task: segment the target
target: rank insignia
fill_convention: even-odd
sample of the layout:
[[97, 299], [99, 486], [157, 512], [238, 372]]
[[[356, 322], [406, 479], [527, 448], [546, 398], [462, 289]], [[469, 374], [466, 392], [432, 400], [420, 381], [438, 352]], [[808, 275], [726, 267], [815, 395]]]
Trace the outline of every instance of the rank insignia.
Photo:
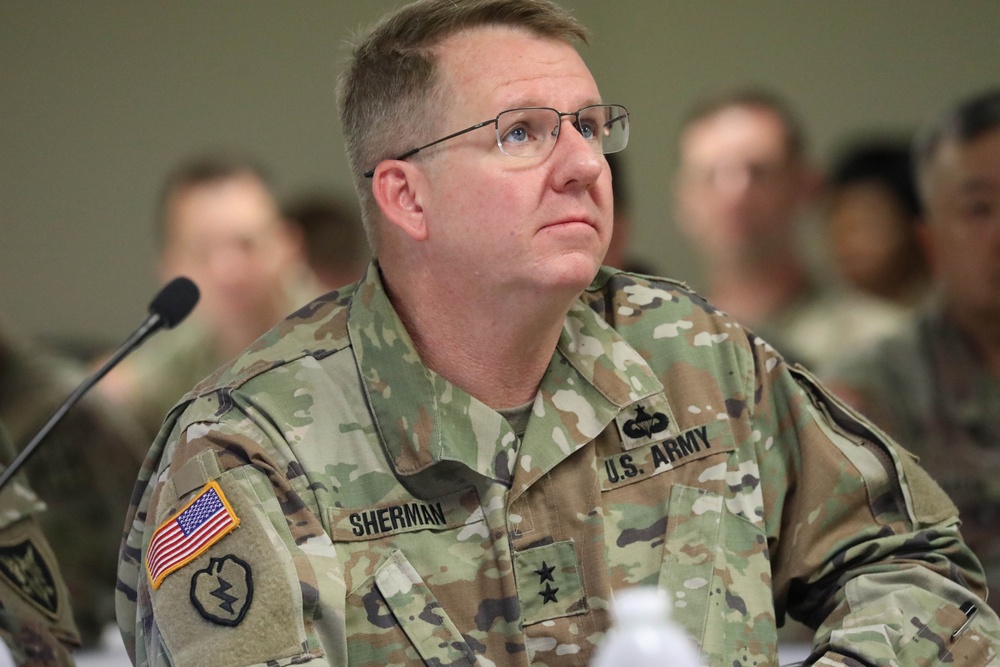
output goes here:
[[531, 548], [513, 553], [519, 599], [525, 624], [530, 624], [585, 613], [588, 608], [574, 543], [570, 541], [562, 541]]
[[253, 599], [253, 584], [251, 568], [246, 562], [231, 554], [220, 558], [211, 558], [208, 567], [195, 572], [191, 579], [190, 598], [195, 608], [202, 617], [213, 623], [231, 627], [239, 625], [243, 620]]
[[52, 570], [36, 546], [28, 539], [15, 544], [0, 546], [0, 577], [7, 580], [13, 589], [29, 601], [32, 605], [51, 619], [57, 619], [59, 612], [59, 601], [56, 581]]
[[182, 509], [159, 526], [151, 539], [146, 553], [145, 564], [150, 581], [154, 589], [158, 588], [166, 576], [197, 558], [239, 525], [239, 521], [218, 483], [213, 481], [206, 485], [199, 494]]

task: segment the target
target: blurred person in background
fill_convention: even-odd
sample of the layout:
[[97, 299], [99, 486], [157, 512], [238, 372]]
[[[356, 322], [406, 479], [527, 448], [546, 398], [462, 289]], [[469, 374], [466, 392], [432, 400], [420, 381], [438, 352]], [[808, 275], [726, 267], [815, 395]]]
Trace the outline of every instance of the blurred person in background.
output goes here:
[[[92, 646], [98, 643], [103, 628], [114, 621], [115, 558], [131, 490], [149, 442], [131, 417], [92, 392], [66, 413], [23, 469], [34, 489], [48, 505], [48, 511], [36, 516], [62, 568], [83, 645]], [[14, 447], [20, 452], [55, 411], [85, 376], [84, 369], [74, 362], [59, 357], [0, 327], [0, 419], [5, 425]], [[4, 578], [3, 558], [16, 556], [17, 541], [0, 541], [0, 579]], [[49, 609], [44, 615], [61, 615]]]
[[631, 272], [652, 275], [653, 269], [631, 255], [629, 248], [631, 237], [632, 216], [631, 195], [627, 178], [627, 172], [622, 154], [608, 154], [606, 158], [613, 182], [613, 203], [614, 211], [611, 240], [603, 261], [605, 265]]
[[313, 275], [323, 291], [329, 291], [357, 281], [361, 278], [367, 265], [370, 255], [359, 211], [355, 201], [327, 193], [309, 193], [292, 198], [284, 207], [285, 219], [298, 227], [302, 235], [306, 258]]
[[919, 227], [934, 279], [935, 295], [904, 329], [866, 350], [845, 356], [826, 374], [831, 388], [915, 453], [959, 507], [963, 535], [985, 566], [991, 591], [990, 604], [1000, 610], [1000, 91], [1000, 87], [964, 100], [927, 128], [914, 146], [919, 188], [925, 210], [925, 222]]
[[[30, 488], [22, 472], [10, 479], [0, 493], [0, 665], [22, 667], [72, 667], [74, 663], [71, 652], [81, 641], [73, 619], [73, 603], [61, 576], [57, 560], [39, 526], [39, 519], [47, 506]], [[0, 420], [0, 472], [16, 457], [16, 451]]]
[[801, 228], [806, 210], [817, 200], [819, 175], [807, 158], [805, 138], [801, 123], [784, 100], [765, 90], [743, 90], [705, 100], [688, 114], [679, 136], [680, 162], [676, 185], [677, 218], [681, 229], [705, 255], [706, 295], [714, 304], [770, 341], [790, 359], [815, 365], [832, 356], [841, 346], [851, 346], [892, 330], [900, 319], [869, 299], [838, 292], [821, 283], [812, 274], [801, 246]]
[[827, 198], [827, 236], [835, 270], [839, 278], [852, 287], [873, 296], [904, 307], [914, 307], [925, 297], [929, 288], [929, 272], [916, 229], [922, 214], [913, 171], [909, 142], [882, 139], [856, 142], [843, 151], [833, 165], [829, 176]]
[[152, 441], [165, 415], [175, 402], [198, 382], [319, 291], [306, 265], [300, 232], [282, 218], [268, 175], [258, 166], [245, 159], [223, 155], [208, 155], [183, 163], [169, 175], [159, 201], [157, 227], [160, 250], [159, 276], [163, 284], [180, 274], [191, 278], [200, 288], [200, 300], [190, 319], [177, 329], [163, 332], [123, 361], [97, 386], [111, 399], [132, 411]]

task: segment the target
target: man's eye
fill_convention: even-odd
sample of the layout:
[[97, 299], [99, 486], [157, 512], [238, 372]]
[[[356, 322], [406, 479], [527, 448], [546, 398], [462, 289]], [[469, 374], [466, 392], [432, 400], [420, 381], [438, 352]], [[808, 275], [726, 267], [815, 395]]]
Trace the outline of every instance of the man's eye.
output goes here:
[[597, 123], [590, 121], [582, 120], [582, 118], [577, 128], [582, 136], [587, 139], [593, 139], [598, 136], [599, 130]]
[[505, 144], [512, 143], [523, 143], [529, 140], [530, 136], [526, 128], [522, 126], [518, 126], [508, 130], [503, 137], [503, 141]]

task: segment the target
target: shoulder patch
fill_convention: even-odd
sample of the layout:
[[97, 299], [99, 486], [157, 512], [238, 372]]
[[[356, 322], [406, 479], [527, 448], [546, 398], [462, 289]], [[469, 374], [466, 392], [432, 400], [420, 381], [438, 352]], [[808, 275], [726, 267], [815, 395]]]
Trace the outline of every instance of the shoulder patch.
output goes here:
[[191, 578], [190, 595], [191, 602], [202, 617], [209, 621], [223, 626], [234, 627], [240, 624], [246, 615], [253, 598], [253, 581], [251, 568], [248, 563], [232, 554], [219, 558], [212, 558], [206, 568], [196, 571]]
[[59, 617], [59, 602], [58, 589], [53, 567], [47, 562], [44, 555], [31, 539], [25, 539], [16, 543], [8, 545], [0, 545], [0, 576], [8, 582], [10, 586], [47, 617], [54, 620]]
[[239, 525], [239, 520], [218, 483], [214, 481], [209, 483], [183, 508], [161, 524], [153, 534], [145, 555], [145, 566], [153, 589], [158, 589], [165, 577], [198, 557]]

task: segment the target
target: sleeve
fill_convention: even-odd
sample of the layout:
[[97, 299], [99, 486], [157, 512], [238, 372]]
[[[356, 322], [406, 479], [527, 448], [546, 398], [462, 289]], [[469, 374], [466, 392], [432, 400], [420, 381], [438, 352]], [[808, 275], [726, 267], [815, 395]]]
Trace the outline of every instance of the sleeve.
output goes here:
[[[23, 473], [14, 476], [0, 492], [0, 642], [7, 647], [18, 665], [36, 665], [44, 667], [72, 667], [71, 650], [81, 642], [74, 622], [68, 592], [55, 557], [38, 524], [39, 517], [44, 513], [45, 505], [24, 482]], [[7, 438], [4, 429], [0, 423], [0, 462], [5, 464], [13, 458], [14, 451]]]
[[309, 484], [298, 465], [276, 441], [280, 434], [229, 413], [225, 422], [194, 421], [168, 441], [158, 463], [147, 461], [149, 478], [139, 483], [140, 499], [131, 515], [119, 567], [119, 623], [135, 665], [188, 667], [210, 664], [216, 667], [281, 666], [293, 664], [346, 665], [344, 628], [344, 583], [335, 549], [319, 519]]
[[874, 426], [835, 398], [802, 367], [790, 368], [780, 361], [757, 369], [755, 427], [773, 437], [763, 438], [760, 451], [767, 531], [772, 554], [773, 584], [777, 609], [817, 629], [814, 652], [806, 664], [851, 666], [948, 664], [966, 666], [997, 664], [1000, 621], [983, 601], [986, 590], [982, 567], [959, 535], [957, 511], [951, 501], [914, 459]]

